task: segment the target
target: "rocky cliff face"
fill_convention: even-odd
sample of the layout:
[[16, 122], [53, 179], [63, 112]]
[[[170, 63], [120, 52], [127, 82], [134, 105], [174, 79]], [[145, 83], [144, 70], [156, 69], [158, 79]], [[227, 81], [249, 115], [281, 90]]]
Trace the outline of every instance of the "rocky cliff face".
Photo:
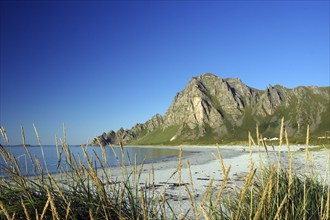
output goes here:
[[279, 85], [273, 86], [268, 86], [266, 90], [257, 90], [246, 85], [239, 79], [230, 78], [224, 79], [209, 73], [194, 77], [182, 91], [176, 95], [172, 103], [166, 113], [162, 116], [158, 114], [144, 124], [137, 124], [132, 128], [127, 130], [121, 129], [116, 132], [112, 131], [104, 133], [93, 141], [93, 144], [115, 144], [121, 141], [125, 143], [148, 144], [189, 143], [194, 143], [200, 141], [211, 143], [218, 140], [225, 139], [246, 139], [247, 131], [253, 131], [257, 125], [262, 133], [266, 136], [277, 136], [279, 131], [280, 119], [285, 117], [285, 126], [290, 136], [297, 136], [305, 134], [307, 124], [309, 124], [312, 133], [317, 134], [330, 130], [330, 87], [298, 87], [293, 89], [289, 89]]
[[120, 129], [116, 132], [112, 130], [111, 130], [107, 133], [104, 132], [103, 134], [97, 137], [93, 140], [91, 144], [94, 145], [102, 145], [119, 144], [120, 142], [125, 143], [127, 143], [137, 139], [140, 137], [144, 136], [144, 135], [153, 131], [159, 127], [163, 124], [163, 119], [161, 115], [157, 114], [154, 116], [144, 124], [137, 124], [130, 129], [126, 129], [126, 130], [122, 128]]

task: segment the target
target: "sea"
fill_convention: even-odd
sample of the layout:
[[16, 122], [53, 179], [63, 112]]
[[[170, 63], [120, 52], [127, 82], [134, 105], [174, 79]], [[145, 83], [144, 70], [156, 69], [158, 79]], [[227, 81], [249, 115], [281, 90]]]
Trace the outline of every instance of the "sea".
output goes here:
[[[30, 152], [30, 157], [23, 146], [5, 146], [3, 147], [11, 159], [15, 158], [19, 167], [20, 171], [24, 176], [39, 175], [48, 171], [50, 173], [58, 173], [64, 170], [70, 172], [72, 167], [68, 166], [70, 162], [79, 161], [87, 167], [88, 167], [87, 161], [83, 151], [82, 146], [68, 146], [67, 151], [66, 151], [61, 147], [57, 147], [54, 145], [47, 145], [43, 146], [27, 146], [28, 151]], [[178, 150], [174, 149], [159, 147], [125, 146], [121, 149], [120, 147], [115, 147], [105, 146], [102, 154], [102, 148], [98, 146], [88, 146], [84, 148], [94, 168], [98, 170], [101, 166], [100, 160], [102, 164], [111, 167], [133, 164], [150, 163], [164, 159], [178, 156]], [[12, 164], [0, 153], [0, 177], [7, 177], [11, 171], [17, 172], [17, 168], [13, 168]], [[42, 171], [36, 166], [38, 160], [41, 167], [42, 167]], [[70, 160], [67, 156], [68, 153], [72, 156]], [[106, 157], [106, 165], [104, 162]]]

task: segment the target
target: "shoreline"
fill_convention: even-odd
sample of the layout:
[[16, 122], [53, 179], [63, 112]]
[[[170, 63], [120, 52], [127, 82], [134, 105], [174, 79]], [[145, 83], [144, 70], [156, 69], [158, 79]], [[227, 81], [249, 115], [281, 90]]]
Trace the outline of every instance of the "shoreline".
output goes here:
[[[176, 213], [185, 213], [191, 206], [184, 185], [190, 185], [194, 190], [195, 200], [196, 204], [200, 204], [212, 180], [212, 191], [216, 194], [220, 187], [224, 177], [219, 160], [217, 147], [193, 147], [182, 147], [182, 165], [180, 175], [178, 175], [177, 169], [179, 165], [179, 156], [169, 157], [156, 162], [143, 165], [141, 175], [139, 181], [139, 186], [146, 189], [154, 190], [156, 196], [161, 196], [165, 192], [173, 207], [177, 207]], [[253, 146], [251, 157], [249, 147], [237, 146], [237, 149], [230, 146], [222, 146], [220, 149], [225, 168], [231, 167], [226, 185], [222, 195], [229, 196], [237, 189], [243, 186], [246, 177], [250, 168], [250, 158], [254, 162], [254, 166], [257, 170], [257, 174], [262, 166], [270, 167], [273, 163], [276, 166], [280, 165], [283, 169], [289, 169], [290, 160], [288, 154], [288, 148], [283, 146], [282, 147], [274, 146], [274, 149], [268, 148], [268, 155], [263, 147]], [[330, 152], [328, 149], [315, 152], [310, 152], [310, 155], [315, 158], [313, 168], [319, 172], [319, 180], [330, 186], [329, 171], [329, 167], [327, 170], [327, 164], [329, 164]], [[291, 146], [290, 149], [293, 159], [293, 173], [300, 175], [305, 171], [305, 152], [300, 152], [301, 146]], [[112, 167], [111, 170], [112, 179], [117, 181], [123, 178], [123, 167]], [[133, 167], [126, 166], [128, 173], [133, 171]], [[180, 149], [180, 147], [167, 146], [166, 148], [176, 149]], [[189, 161], [191, 175], [190, 177], [187, 161]], [[141, 169], [141, 165], [137, 165], [137, 170]], [[98, 172], [98, 176], [102, 177], [102, 172]]]
[[[301, 150], [302, 146], [293, 145], [289, 148], [283, 145], [265, 148], [260, 146], [252, 146], [251, 149], [246, 146], [219, 146], [223, 163], [219, 160], [218, 148], [214, 146], [185, 146], [181, 147], [175, 146], [171, 146], [161, 147], [164, 149], [173, 149], [178, 150], [177, 155], [163, 158], [143, 164], [121, 166], [104, 167], [105, 169], [99, 168], [95, 170], [100, 183], [104, 184], [106, 190], [124, 187], [132, 187], [139, 197], [140, 191], [145, 193], [144, 195], [154, 201], [164, 201], [165, 197], [167, 201], [173, 209], [165, 211], [170, 215], [173, 212], [180, 216], [185, 216], [188, 212], [188, 216], [193, 218], [191, 203], [192, 199], [197, 210], [209, 197], [211, 191], [213, 196], [209, 199], [214, 199], [224, 181], [223, 165], [226, 171], [230, 168], [228, 178], [224, 186], [222, 193], [222, 198], [229, 198], [242, 189], [251, 166], [251, 161], [253, 161], [253, 170], [256, 170], [257, 176], [265, 168], [273, 165], [288, 170], [290, 166], [290, 157], [292, 157], [292, 173], [297, 176], [303, 178], [305, 174], [311, 174], [314, 178], [316, 170], [316, 175], [319, 181], [325, 185], [330, 185], [330, 150], [324, 149], [317, 151], [310, 151], [308, 156], [314, 163], [306, 162], [307, 156], [306, 152]], [[71, 182], [71, 173], [55, 173], [50, 175], [63, 187], [69, 186]], [[84, 171], [83, 184], [95, 184]], [[31, 176], [27, 179], [40, 180], [40, 176]], [[308, 146], [311, 149], [318, 146]], [[151, 148], [158, 148], [160, 147], [148, 146]], [[144, 146], [138, 146], [142, 148], [147, 148]]]

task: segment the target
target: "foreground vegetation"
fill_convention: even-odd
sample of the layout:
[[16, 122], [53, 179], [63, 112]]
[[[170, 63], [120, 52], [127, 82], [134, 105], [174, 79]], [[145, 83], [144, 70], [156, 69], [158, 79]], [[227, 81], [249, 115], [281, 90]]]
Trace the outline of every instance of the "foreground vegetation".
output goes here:
[[[237, 191], [233, 191], [230, 198], [222, 196], [223, 192], [226, 188], [229, 174], [231, 168], [224, 165], [219, 147], [218, 157], [223, 176], [223, 180], [219, 186], [213, 187], [215, 185], [212, 179], [203, 196], [203, 200], [199, 203], [196, 202], [194, 192], [193, 183], [184, 186], [190, 204], [190, 208], [182, 213], [176, 213], [165, 191], [160, 195], [156, 193], [153, 179], [154, 171], [150, 173], [150, 177], [142, 186], [140, 178], [143, 171], [143, 165], [138, 165], [133, 161], [131, 167], [122, 166], [122, 178], [112, 176], [111, 170], [108, 166], [104, 147], [102, 147], [102, 156], [86, 154], [85, 146], [81, 146], [84, 154], [82, 158], [73, 157], [67, 144], [64, 131], [64, 140], [55, 147], [66, 156], [65, 160], [59, 158], [58, 167], [60, 174], [52, 176], [41, 164], [47, 162], [42, 158], [33, 158], [28, 149], [24, 144], [24, 130], [22, 129], [23, 144], [27, 154], [33, 164], [35, 172], [35, 176], [25, 177], [15, 157], [0, 145], [0, 154], [5, 163], [0, 168], [8, 177], [0, 177], [0, 219], [154, 219], [247, 219], [329, 219], [330, 195], [330, 189], [328, 183], [319, 181], [317, 175], [305, 173], [303, 176], [295, 175], [292, 169], [292, 156], [289, 151], [290, 163], [290, 169], [284, 169], [280, 166], [261, 167], [261, 171], [257, 173], [253, 160], [250, 161], [250, 167], [243, 186]], [[177, 171], [172, 175], [178, 175], [178, 184], [181, 185], [182, 149], [179, 153]], [[310, 163], [308, 145], [309, 138], [307, 133], [306, 144], [306, 170]], [[92, 157], [101, 163], [101, 172], [93, 167]], [[256, 142], [267, 149], [266, 143], [258, 138]], [[253, 139], [249, 135], [249, 146], [252, 147]], [[8, 139], [2, 129], [3, 139], [8, 142]], [[285, 135], [285, 131], [281, 130], [281, 141]], [[86, 166], [81, 160], [87, 160]], [[126, 164], [123, 160], [117, 164]], [[68, 166], [72, 172], [66, 172]], [[122, 157], [125, 161], [123, 149]], [[192, 175], [188, 166], [189, 175]]]

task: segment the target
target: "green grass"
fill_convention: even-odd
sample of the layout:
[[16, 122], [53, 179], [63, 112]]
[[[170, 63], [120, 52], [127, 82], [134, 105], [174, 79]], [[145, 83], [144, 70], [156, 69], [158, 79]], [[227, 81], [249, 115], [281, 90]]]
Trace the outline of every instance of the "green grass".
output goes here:
[[[205, 129], [205, 134], [197, 139], [188, 142], [194, 145], [206, 145], [212, 143], [214, 144], [215, 143], [217, 139], [217, 135], [214, 133], [212, 128], [208, 126], [207, 126], [203, 129]], [[197, 131], [193, 132], [192, 133], [198, 133], [198, 131]], [[200, 129], [198, 128], [194, 129], [196, 130]]]
[[130, 142], [130, 144], [137, 145], [163, 145], [168, 144], [172, 145], [176, 142], [172, 143], [170, 142], [171, 138], [175, 135], [179, 128], [179, 126], [171, 126], [165, 129], [159, 128], [149, 133], [142, 137], [137, 140]]

